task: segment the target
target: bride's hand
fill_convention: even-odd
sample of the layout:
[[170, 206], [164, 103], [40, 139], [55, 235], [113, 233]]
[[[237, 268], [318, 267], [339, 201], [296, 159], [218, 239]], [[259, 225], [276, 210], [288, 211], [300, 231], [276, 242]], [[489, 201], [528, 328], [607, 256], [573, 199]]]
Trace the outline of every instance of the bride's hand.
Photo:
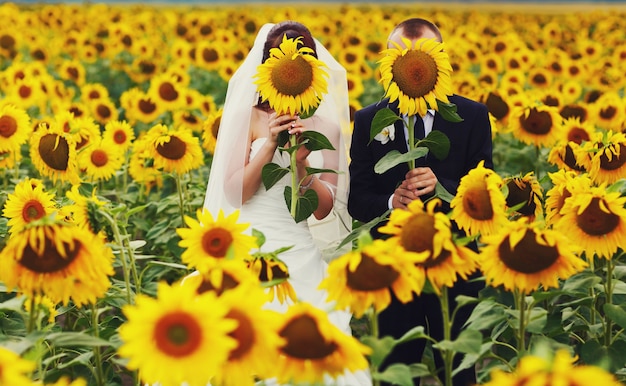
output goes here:
[[278, 115], [274, 112], [270, 114], [268, 120], [269, 130], [269, 134], [268, 141], [276, 147], [279, 134], [286, 130], [293, 129], [296, 125], [297, 116], [295, 116], [288, 114]]

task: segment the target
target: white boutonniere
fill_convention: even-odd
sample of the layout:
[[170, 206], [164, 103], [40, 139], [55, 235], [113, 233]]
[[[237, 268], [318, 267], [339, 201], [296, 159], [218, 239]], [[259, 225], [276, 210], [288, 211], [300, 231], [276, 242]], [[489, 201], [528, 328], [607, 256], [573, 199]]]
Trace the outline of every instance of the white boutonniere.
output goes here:
[[384, 145], [385, 144], [391, 140], [392, 142], [395, 138], [395, 127], [392, 123], [391, 125], [385, 127], [373, 138], [376, 140], [380, 142]]

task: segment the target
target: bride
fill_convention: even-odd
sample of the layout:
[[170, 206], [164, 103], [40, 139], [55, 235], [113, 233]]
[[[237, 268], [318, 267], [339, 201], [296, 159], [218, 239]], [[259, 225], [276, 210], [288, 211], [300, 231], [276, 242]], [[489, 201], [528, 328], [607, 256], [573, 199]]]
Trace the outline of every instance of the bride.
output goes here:
[[[293, 247], [278, 256], [289, 269], [289, 280], [299, 301], [305, 301], [328, 312], [330, 322], [349, 335], [351, 313], [333, 309], [326, 301], [326, 293], [316, 288], [326, 274], [326, 260], [346, 251], [336, 251], [336, 246], [350, 231], [351, 221], [346, 209], [348, 180], [345, 138], [349, 137], [349, 116], [346, 71], [319, 42], [312, 37], [308, 29], [300, 23], [288, 21], [276, 25], [266, 24], [261, 29], [250, 52], [229, 83], [218, 135], [216, 151], [211, 168], [204, 206], [215, 216], [221, 209], [226, 215], [239, 209], [239, 221], [250, 224], [250, 228], [259, 230], [267, 239], [261, 250], [268, 253], [283, 247]], [[268, 58], [270, 48], [279, 46], [284, 34], [290, 39], [302, 36], [304, 45], [313, 49], [320, 60], [325, 63], [328, 76], [328, 89], [314, 115], [305, 119], [287, 114], [278, 116], [266, 103], [261, 103], [254, 81], [258, 66]], [[295, 222], [291, 215], [283, 194], [284, 187], [291, 182], [289, 173], [267, 191], [263, 185], [260, 172], [265, 164], [272, 162], [284, 167], [289, 167], [289, 154], [278, 150], [278, 134], [285, 130], [297, 136], [310, 129], [324, 134], [337, 150], [308, 151], [304, 146], [297, 150], [297, 168], [300, 179], [304, 177], [300, 193], [308, 189], [314, 190], [319, 198], [318, 207], [308, 221]], [[351, 386], [372, 385], [367, 372], [350, 373], [333, 380], [333, 384]], [[306, 177], [306, 167], [332, 169], [339, 173], [323, 173]], [[266, 307], [279, 311], [285, 311], [289, 304], [281, 304], [276, 300]]]

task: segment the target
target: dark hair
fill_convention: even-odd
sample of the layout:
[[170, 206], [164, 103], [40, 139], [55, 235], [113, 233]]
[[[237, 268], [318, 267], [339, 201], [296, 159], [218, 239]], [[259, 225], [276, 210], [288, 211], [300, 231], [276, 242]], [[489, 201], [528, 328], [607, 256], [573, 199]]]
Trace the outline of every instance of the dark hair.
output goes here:
[[302, 37], [302, 42], [303, 46], [313, 49], [313, 56], [317, 57], [315, 42], [308, 28], [299, 22], [288, 20], [274, 25], [268, 34], [264, 47], [262, 62], [265, 62], [269, 57], [270, 48], [275, 48], [279, 46], [284, 36], [291, 39]]
[[402, 30], [402, 35], [410, 39], [415, 39], [419, 38], [424, 35], [424, 30], [429, 30], [433, 32], [441, 43], [443, 40], [442, 36], [437, 26], [433, 23], [425, 19], [419, 18], [412, 18], [403, 21], [394, 28], [390, 35], [399, 30]]

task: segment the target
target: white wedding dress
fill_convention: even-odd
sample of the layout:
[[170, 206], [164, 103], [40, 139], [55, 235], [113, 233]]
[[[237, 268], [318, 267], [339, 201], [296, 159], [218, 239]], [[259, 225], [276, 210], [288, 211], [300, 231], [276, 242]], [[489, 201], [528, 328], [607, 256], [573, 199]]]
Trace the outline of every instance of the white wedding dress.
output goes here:
[[[277, 256], [287, 265], [290, 277], [289, 281], [293, 288], [299, 301], [305, 301], [327, 312], [330, 321], [346, 334], [351, 334], [350, 324], [351, 313], [344, 310], [333, 310], [331, 304], [326, 302], [326, 292], [318, 289], [318, 285], [326, 275], [327, 263], [323, 260], [322, 255], [309, 229], [307, 221], [295, 223], [290, 213], [284, 198], [284, 187], [290, 184], [291, 180], [289, 173], [267, 191], [262, 183], [253, 197], [242, 205], [238, 222], [250, 224], [249, 230], [253, 228], [263, 233], [266, 240], [260, 251], [269, 252], [292, 245], [291, 249]], [[367, 386], [372, 384], [367, 370], [354, 373], [348, 373], [335, 379], [329, 379], [326, 384], [342, 386]], [[289, 167], [289, 155], [286, 151], [281, 154], [277, 149], [274, 155], [272, 162], [284, 167]], [[252, 160], [267, 138], [258, 138], [251, 143], [250, 157]], [[277, 299], [267, 304], [267, 308], [280, 312], [284, 312], [290, 304], [280, 304]], [[308, 157], [312, 167], [321, 167], [321, 156], [314, 152]], [[272, 381], [265, 381], [264, 385], [273, 385]]]

